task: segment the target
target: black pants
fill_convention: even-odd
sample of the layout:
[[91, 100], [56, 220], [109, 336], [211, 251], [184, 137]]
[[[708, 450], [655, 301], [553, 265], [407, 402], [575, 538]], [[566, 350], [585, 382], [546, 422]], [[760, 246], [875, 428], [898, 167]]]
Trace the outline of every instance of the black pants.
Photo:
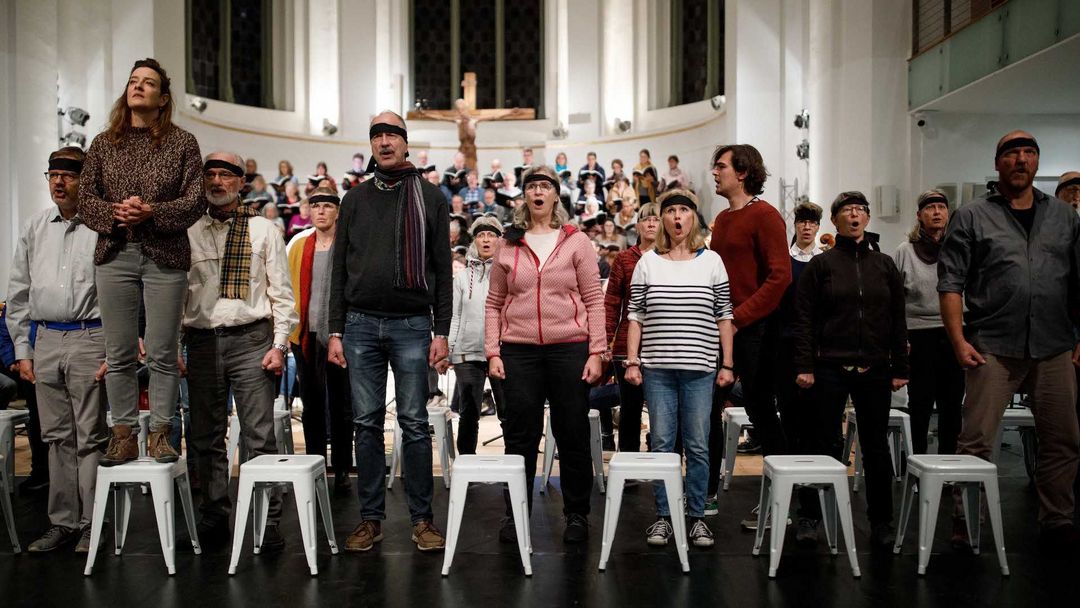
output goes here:
[[[840, 365], [818, 362], [815, 367], [815, 381], [808, 404], [811, 408], [800, 427], [799, 444], [807, 454], [829, 455], [843, 462], [836, 440], [847, 399], [851, 397], [858, 418], [858, 440], [862, 450], [869, 521], [873, 524], [892, 523], [892, 465], [887, 439], [891, 393], [891, 373], [886, 367], [872, 368], [864, 373], [844, 370]], [[799, 491], [800, 505], [799, 516], [814, 519], [822, 519], [817, 490], [806, 488]]]
[[[456, 380], [455, 396], [458, 400], [460, 418], [458, 427], [457, 450], [459, 454], [475, 454], [478, 440], [478, 431], [480, 414], [488, 370], [488, 362], [468, 361], [454, 365]], [[501, 411], [504, 401], [502, 381], [491, 378], [492, 395], [496, 406], [496, 411]]]
[[[506, 376], [503, 385], [505, 399], [503, 427], [506, 454], [518, 454], [524, 456], [526, 481], [531, 509], [533, 483], [540, 440], [544, 432], [544, 402], [549, 402], [552, 430], [559, 449], [561, 488], [563, 493], [564, 513], [587, 515], [590, 509], [590, 495], [593, 478], [589, 441], [588, 404], [589, 386], [580, 378], [589, 355], [587, 343], [541, 345], [503, 344], [501, 350]], [[507, 514], [511, 513], [509, 499], [507, 495]]]
[[805, 445], [804, 435], [800, 430], [808, 423], [812, 424], [814, 412], [812, 389], [800, 389], [795, 381], [796, 375], [794, 361], [794, 343], [792, 337], [780, 337], [775, 366], [775, 387], [777, 404], [787, 444], [787, 454], [814, 454], [813, 447]]
[[[737, 331], [734, 338], [734, 369], [742, 388], [744, 405], [755, 432], [755, 436], [762, 446], [764, 455], [777, 455], [786, 453], [786, 438], [777, 413], [773, 380], [779, 333], [779, 324], [774, 315]], [[723, 457], [724, 439], [722, 420], [722, 410], [731, 390], [731, 386], [715, 390], [711, 420], [709, 448], [710, 452], [710, 466], [708, 495], [715, 495], [718, 489]]]
[[944, 328], [908, 330], [910, 373], [908, 409], [910, 417], [914, 452], [921, 455], [927, 453], [927, 439], [931, 415], [936, 403], [938, 415], [938, 454], [955, 454], [957, 447], [957, 441], [961, 428], [961, 408], [965, 390], [965, 377], [963, 369], [959, 366]]
[[[35, 385], [22, 379], [17, 371], [12, 371], [6, 368], [2, 368], [2, 373], [12, 380], [15, 389], [8, 399], [9, 401], [20, 395], [25, 400], [28, 412], [27, 433], [31, 454], [31, 478], [49, 480], [49, 445], [42, 440], [40, 420], [39, 420]], [[0, 409], [6, 409], [9, 402], [1, 402]]]
[[618, 448], [620, 452], [640, 452], [641, 420], [644, 401], [643, 387], [639, 385], [635, 386], [625, 380], [625, 369], [622, 365], [622, 359], [614, 362], [620, 393], [620, 411]]
[[306, 453], [310, 455], [320, 455], [326, 459], [328, 436], [331, 444], [331, 457], [329, 463], [336, 475], [346, 475], [352, 466], [353, 448], [353, 432], [350, 385], [347, 370], [327, 361], [327, 350], [317, 339], [315, 334], [307, 334], [310, 361], [304, 357], [301, 347], [293, 345], [293, 354], [296, 359], [301, 395], [304, 405], [302, 420]]

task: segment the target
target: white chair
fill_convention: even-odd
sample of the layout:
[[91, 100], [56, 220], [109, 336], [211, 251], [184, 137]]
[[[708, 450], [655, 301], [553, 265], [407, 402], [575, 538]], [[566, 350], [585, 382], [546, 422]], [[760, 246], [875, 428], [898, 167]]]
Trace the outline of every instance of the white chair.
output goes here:
[[[600, 493], [605, 493], [605, 474], [603, 464], [603, 455], [601, 431], [598, 410], [591, 409], [588, 414], [590, 433], [590, 451], [594, 476]], [[555, 452], [557, 445], [551, 426], [550, 417], [550, 408], [545, 406], [545, 429], [543, 475], [540, 490], [541, 494], [545, 493], [553, 467]]]
[[25, 410], [0, 409], [0, 453], [6, 457], [6, 475], [9, 482], [8, 493], [12, 493], [14, 484], [14, 430], [16, 425], [26, 425], [29, 420], [29, 412]]
[[908, 458], [904, 494], [894, 552], [899, 555], [916, 493], [919, 498], [919, 533], [918, 574], [924, 575], [929, 561], [943, 488], [946, 483], [962, 488], [962, 494], [970, 545], [975, 554], [979, 554], [980, 534], [980, 486], [985, 489], [992, 528], [1001, 572], [1004, 577], [1009, 575], [1004, 545], [1003, 528], [997, 479], [997, 468], [995, 464], [970, 455], [915, 455]]
[[847, 477], [847, 467], [830, 456], [807, 455], [803, 456], [765, 456], [759, 505], [758, 524], [752, 555], [759, 555], [766, 528], [766, 522], [771, 515], [769, 578], [775, 578], [781, 556], [788, 512], [794, 487], [799, 486], [816, 488], [821, 502], [824, 526], [831, 553], [838, 555], [837, 522], [838, 515], [853, 575], [857, 578], [861, 576], [854, 543], [854, 531]]
[[[110, 489], [112, 490], [114, 506], [114, 532], [115, 554], [120, 556], [125, 542], [134, 487], [148, 484], [151, 490], [160, 542], [169, 575], [175, 575], [175, 534], [174, 511], [175, 497], [174, 482], [179, 493], [190, 538], [195, 554], [201, 554], [197, 533], [185, 459], [181, 457], [178, 461], [171, 463], [158, 463], [148, 458], [143, 458], [121, 465], [110, 467], [98, 466], [95, 494], [94, 510], [91, 526], [91, 548], [99, 546]], [[92, 550], [88, 554], [83, 575], [90, 576], [98, 553]]]
[[733, 476], [738, 445], [738, 440], [743, 430], [747, 428], [753, 428], [745, 409], [741, 407], [726, 407], [722, 413], [722, 420], [725, 440], [724, 455], [722, 461], [723, 490], [728, 490]]
[[453, 560], [460, 531], [469, 483], [504, 483], [508, 485], [521, 562], [526, 576], [532, 576], [531, 559], [530, 555], [532, 551], [528, 506], [528, 491], [526, 487], [524, 458], [519, 455], [461, 455], [455, 463], [455, 471], [450, 490], [447, 530], [442, 575], [448, 576]]
[[1035, 420], [1032, 411], [1026, 407], [1018, 407], [1005, 409], [997, 434], [993, 447], [991, 462], [998, 462], [1002, 444], [1004, 431], [1007, 429], [1035, 429]]
[[317, 537], [316, 501], [321, 512], [324, 529], [333, 555], [338, 553], [331, 512], [326, 478], [325, 459], [317, 455], [262, 455], [245, 462], [240, 468], [238, 498], [230, 563], [228, 573], [234, 576], [239, 562], [249, 511], [252, 513], [253, 525], [254, 554], [260, 553], [269, 507], [269, 494], [273, 486], [291, 484], [296, 504], [306, 558], [312, 576], [317, 575], [316, 549]]
[[21, 553], [21, 548], [18, 539], [10, 497], [11, 487], [7, 473], [5, 454], [0, 453], [0, 511], [2, 511], [8, 533], [13, 549], [13, 553]]
[[[438, 406], [428, 406], [428, 412], [429, 426], [434, 429], [435, 441], [435, 446], [439, 453], [443, 482], [446, 489], [451, 489], [451, 467], [457, 451], [454, 446], [454, 437], [451, 422], [451, 411], [448, 407]], [[386, 489], [392, 489], [395, 478], [403, 473], [403, 464], [402, 442], [403, 438], [402, 431], [395, 418], [391, 423], [393, 431], [393, 439], [391, 454], [390, 472], [387, 481]]]
[[[285, 409], [274, 409], [274, 433], [279, 454], [294, 454], [294, 447], [292, 437], [291, 414]], [[243, 435], [238, 415], [234, 414], [229, 417], [229, 427], [227, 443], [227, 454], [230, 470], [233, 465], [241, 464], [241, 460], [246, 460], [246, 454], [240, 455]]]
[[[889, 417], [888, 436], [887, 436], [895, 482], [901, 480], [902, 466], [902, 458], [912, 455], [914, 451], [910, 421], [910, 417], [906, 412], [896, 409], [891, 409]], [[855, 451], [855, 461], [853, 491], [857, 492], [860, 490], [864, 475], [861, 446], [858, 440], [856, 412], [852, 410], [847, 415], [848, 430], [845, 440], [844, 458], [848, 458], [854, 445]]]
[[615, 454], [609, 462], [608, 492], [606, 493], [601, 556], [598, 568], [605, 572], [617, 526], [624, 486], [627, 480], [654, 480], [663, 482], [669, 502], [672, 515], [671, 521], [676, 549], [683, 573], [688, 573], [690, 569], [688, 559], [688, 545], [685, 520], [683, 516], [685, 508], [681, 456], [674, 453], [661, 453], [645, 452], [639, 453], [621, 452]]

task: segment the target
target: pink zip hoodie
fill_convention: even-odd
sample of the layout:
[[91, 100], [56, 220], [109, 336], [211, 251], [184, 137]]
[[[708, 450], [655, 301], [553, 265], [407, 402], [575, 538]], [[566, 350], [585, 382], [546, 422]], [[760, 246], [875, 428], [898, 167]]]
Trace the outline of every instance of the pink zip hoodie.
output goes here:
[[499, 356], [501, 342], [537, 345], [588, 342], [590, 354], [601, 354], [606, 351], [605, 314], [596, 253], [588, 237], [571, 225], [564, 225], [561, 229], [553, 251], [541, 271], [536, 253], [522, 239], [517, 243], [502, 238], [495, 253], [485, 311], [485, 354], [488, 359]]

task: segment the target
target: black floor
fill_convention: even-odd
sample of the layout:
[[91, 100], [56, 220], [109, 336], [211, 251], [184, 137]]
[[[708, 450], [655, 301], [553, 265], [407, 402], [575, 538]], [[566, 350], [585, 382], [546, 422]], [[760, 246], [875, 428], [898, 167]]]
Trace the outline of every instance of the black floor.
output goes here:
[[[691, 574], [681, 574], [674, 547], [654, 548], [644, 544], [644, 530], [654, 519], [651, 489], [643, 484], [625, 491], [619, 529], [606, 573], [598, 573], [604, 497], [594, 492], [591, 536], [587, 546], [567, 547], [562, 544], [561, 498], [557, 487], [537, 496], [532, 517], [534, 577], [526, 578], [521, 572], [516, 546], [500, 545], [496, 538], [503, 506], [500, 488], [475, 485], [470, 491], [458, 549], [450, 577], [440, 577], [443, 554], [420, 554], [411, 542], [403, 486], [388, 492], [385, 540], [371, 553], [331, 555], [322, 536], [318, 554], [319, 576], [311, 577], [301, 548], [293, 501], [287, 497], [282, 529], [288, 543], [284, 555], [253, 556], [249, 533], [237, 575], [227, 576], [228, 550], [194, 556], [178, 510], [177, 575], [166, 576], [149, 497], [136, 497], [125, 554], [113, 556], [111, 534], [90, 578], [81, 576], [85, 560], [68, 549], [44, 555], [27, 555], [24, 547], [47, 526], [46, 499], [15, 497], [14, 512], [25, 553], [15, 556], [5, 535], [0, 530], [0, 606], [280, 606], [347, 605], [433, 608], [449, 606], [831, 606], [1080, 606], [1080, 562], [1045, 559], [1036, 551], [1036, 500], [1017, 449], [1004, 449], [1001, 485], [1010, 578], [1001, 577], [988, 524], [984, 527], [982, 555], [954, 555], [948, 545], [949, 509], [943, 507], [927, 576], [917, 576], [915, 529], [909, 529], [902, 556], [870, 553], [862, 496], [854, 496], [856, 542], [863, 578], [853, 579], [846, 556], [831, 557], [823, 540], [814, 552], [787, 544], [776, 580], [768, 579], [768, 557], [752, 558], [753, 535], [739, 530], [739, 522], [758, 501], [759, 480], [752, 477], [735, 477], [732, 489], [721, 497], [721, 515], [708, 519], [717, 539], [711, 550], [690, 549]], [[340, 546], [357, 521], [359, 510], [355, 496], [333, 499], [336, 534]], [[436, 479], [435, 510], [440, 527], [444, 527], [448, 493]]]

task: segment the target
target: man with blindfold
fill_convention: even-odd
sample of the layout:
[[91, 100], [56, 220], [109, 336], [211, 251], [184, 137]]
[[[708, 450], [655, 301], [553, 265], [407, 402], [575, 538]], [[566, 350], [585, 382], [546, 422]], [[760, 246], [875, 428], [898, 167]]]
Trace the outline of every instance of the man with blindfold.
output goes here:
[[1020, 389], [1030, 394], [1040, 445], [1036, 483], [1039, 499], [1040, 547], [1049, 554], [1080, 554], [1080, 532], [1073, 523], [1074, 499], [1073, 485], [1080, 456], [1080, 442], [1076, 406], [1077, 382], [1073, 367], [1080, 359], [1074, 325], [1075, 297], [1080, 289], [1080, 218], [1070, 206], [1032, 186], [1040, 163], [1039, 145], [1031, 134], [1017, 130], [1000, 138], [994, 159], [999, 178], [992, 191], [955, 211], [942, 244], [938, 267], [941, 314], [957, 359], [966, 370], [967, 391], [962, 412], [963, 420], [957, 452], [990, 459], [1005, 406]]
[[347, 369], [351, 387], [361, 521], [347, 539], [347, 551], [368, 551], [383, 538], [381, 521], [385, 519], [385, 472], [384, 427], [388, 363], [393, 369], [396, 391], [396, 418], [404, 436], [402, 443], [405, 484], [412, 528], [411, 539], [421, 551], [443, 550], [445, 539], [433, 522], [431, 506], [433, 490], [431, 437], [428, 432], [428, 368], [446, 362], [453, 301], [447, 200], [438, 187], [423, 180], [418, 170], [408, 160], [408, 135], [403, 118], [390, 111], [379, 113], [370, 124], [370, 142], [376, 166], [374, 178], [348, 190], [344, 198], [334, 244], [329, 308], [328, 361]]

